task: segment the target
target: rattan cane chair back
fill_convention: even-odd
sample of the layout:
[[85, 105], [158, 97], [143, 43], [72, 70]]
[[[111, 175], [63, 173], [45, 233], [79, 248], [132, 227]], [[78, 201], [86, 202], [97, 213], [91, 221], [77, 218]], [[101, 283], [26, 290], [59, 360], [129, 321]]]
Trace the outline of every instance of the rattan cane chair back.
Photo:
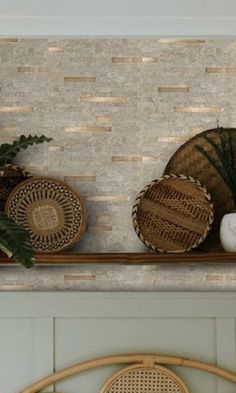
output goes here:
[[98, 386], [97, 392], [102, 393], [190, 393], [190, 392], [180, 378], [171, 371], [162, 365], [173, 365], [183, 367], [188, 367], [210, 373], [236, 384], [236, 374], [214, 365], [190, 359], [172, 356], [152, 354], [126, 354], [124, 355], [116, 355], [93, 359], [74, 365], [63, 370], [58, 371], [44, 378], [18, 393], [38, 393], [51, 385], [80, 373], [101, 367], [117, 364], [124, 365], [129, 365], [112, 375], [105, 383], [100, 390]]
[[105, 384], [100, 392], [101, 393], [169, 393], [189, 393], [189, 391], [182, 381], [172, 372], [166, 368], [158, 365], [151, 366], [135, 365], [124, 368], [120, 371], [112, 376]]

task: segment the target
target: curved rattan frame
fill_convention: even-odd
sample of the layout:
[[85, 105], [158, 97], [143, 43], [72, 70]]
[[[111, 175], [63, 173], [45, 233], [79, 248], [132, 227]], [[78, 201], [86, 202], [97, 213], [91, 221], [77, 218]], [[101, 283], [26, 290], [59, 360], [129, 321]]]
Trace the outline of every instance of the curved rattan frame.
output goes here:
[[[154, 180], [150, 183], [140, 192], [136, 198], [133, 206], [132, 213], [133, 224], [135, 231], [142, 242], [149, 248], [157, 252], [164, 253], [180, 253], [187, 252], [197, 247], [204, 241], [208, 234], [212, 226], [214, 219], [214, 207], [212, 202], [211, 197], [206, 188], [196, 179], [192, 177], [181, 174], [166, 174], [159, 178]], [[210, 211], [209, 218], [206, 229], [202, 235], [195, 244], [193, 244], [185, 249], [178, 250], [171, 250], [169, 251], [155, 246], [146, 239], [141, 232], [139, 226], [137, 218], [137, 214], [140, 202], [144, 196], [147, 191], [154, 185], [159, 183], [165, 179], [172, 179], [180, 179], [196, 185], [202, 191], [206, 198], [209, 203]]]
[[116, 364], [143, 364], [147, 366], [152, 366], [156, 364], [167, 365], [172, 365], [196, 369], [213, 374], [214, 375], [236, 384], [236, 374], [214, 365], [199, 361], [186, 358], [172, 356], [153, 354], [122, 354], [124, 355], [119, 355], [97, 358], [74, 365], [52, 374], [51, 374], [25, 389], [20, 391], [19, 393], [39, 393], [40, 390], [46, 388], [52, 384], [70, 377], [85, 371], [105, 366]]

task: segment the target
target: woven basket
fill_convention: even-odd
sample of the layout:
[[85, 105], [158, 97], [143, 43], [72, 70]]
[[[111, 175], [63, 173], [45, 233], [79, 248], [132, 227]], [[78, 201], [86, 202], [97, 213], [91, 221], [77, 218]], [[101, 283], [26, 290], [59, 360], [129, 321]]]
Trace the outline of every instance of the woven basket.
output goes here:
[[[181, 173], [199, 180], [207, 189], [211, 195], [215, 211], [215, 217], [211, 232], [205, 242], [201, 246], [202, 249], [206, 251], [217, 251], [221, 248], [219, 236], [219, 228], [222, 217], [227, 213], [231, 212], [234, 208], [234, 203], [229, 189], [216, 170], [203, 155], [195, 147], [196, 144], [202, 145], [213, 157], [217, 158], [213, 149], [204, 138], [205, 134], [216, 142], [219, 140], [219, 129], [211, 129], [198, 134], [189, 140], [180, 147], [170, 159], [164, 171], [165, 174], [176, 173]], [[224, 128], [220, 130], [227, 135], [231, 132], [236, 132], [236, 129], [230, 128]], [[236, 158], [236, 146], [233, 146], [234, 151], [234, 155]]]
[[33, 177], [28, 172], [21, 168], [15, 165], [11, 164], [6, 164], [0, 174], [0, 211], [4, 211], [5, 204], [8, 197], [13, 189], [19, 184], [28, 178]]
[[199, 181], [183, 175], [165, 175], [161, 178], [153, 181], [142, 190], [137, 197], [134, 204], [132, 213], [134, 229], [141, 240], [148, 247], [159, 252], [185, 252], [197, 247], [207, 236], [211, 228], [214, 216], [211, 198], [206, 189], [202, 187]]
[[13, 190], [8, 199], [5, 208], [6, 213], [18, 223], [25, 227], [29, 232], [31, 236], [31, 241], [34, 251], [48, 253], [61, 251], [71, 247], [79, 241], [84, 233], [87, 225], [87, 218], [86, 211], [80, 196], [76, 193], [65, 183], [56, 179], [40, 177], [41, 178], [33, 178], [25, 181], [19, 185]]
[[137, 365], [129, 366], [114, 374], [108, 380], [103, 387], [99, 393], [157, 393], [161, 392], [170, 393], [190, 393], [186, 386], [180, 378], [176, 376], [173, 372], [162, 366], [157, 365], [151, 366], [145, 366], [141, 364]]

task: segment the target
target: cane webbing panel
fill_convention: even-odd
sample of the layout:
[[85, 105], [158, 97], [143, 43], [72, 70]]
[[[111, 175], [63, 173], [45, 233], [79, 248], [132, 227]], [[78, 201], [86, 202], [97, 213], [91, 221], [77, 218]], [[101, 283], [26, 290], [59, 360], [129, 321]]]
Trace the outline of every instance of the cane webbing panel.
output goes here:
[[133, 366], [127, 367], [110, 377], [103, 387], [100, 393], [189, 393], [188, 389], [184, 384], [174, 373], [167, 369], [161, 366], [157, 365], [149, 367], [141, 365], [137, 365]]

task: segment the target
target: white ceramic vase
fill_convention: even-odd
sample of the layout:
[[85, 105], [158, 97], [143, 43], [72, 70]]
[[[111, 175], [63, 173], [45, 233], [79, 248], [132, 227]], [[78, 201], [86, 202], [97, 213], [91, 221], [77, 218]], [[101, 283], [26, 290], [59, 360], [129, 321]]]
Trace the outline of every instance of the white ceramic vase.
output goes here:
[[236, 213], [230, 213], [223, 216], [220, 226], [220, 238], [223, 249], [227, 252], [236, 252]]

